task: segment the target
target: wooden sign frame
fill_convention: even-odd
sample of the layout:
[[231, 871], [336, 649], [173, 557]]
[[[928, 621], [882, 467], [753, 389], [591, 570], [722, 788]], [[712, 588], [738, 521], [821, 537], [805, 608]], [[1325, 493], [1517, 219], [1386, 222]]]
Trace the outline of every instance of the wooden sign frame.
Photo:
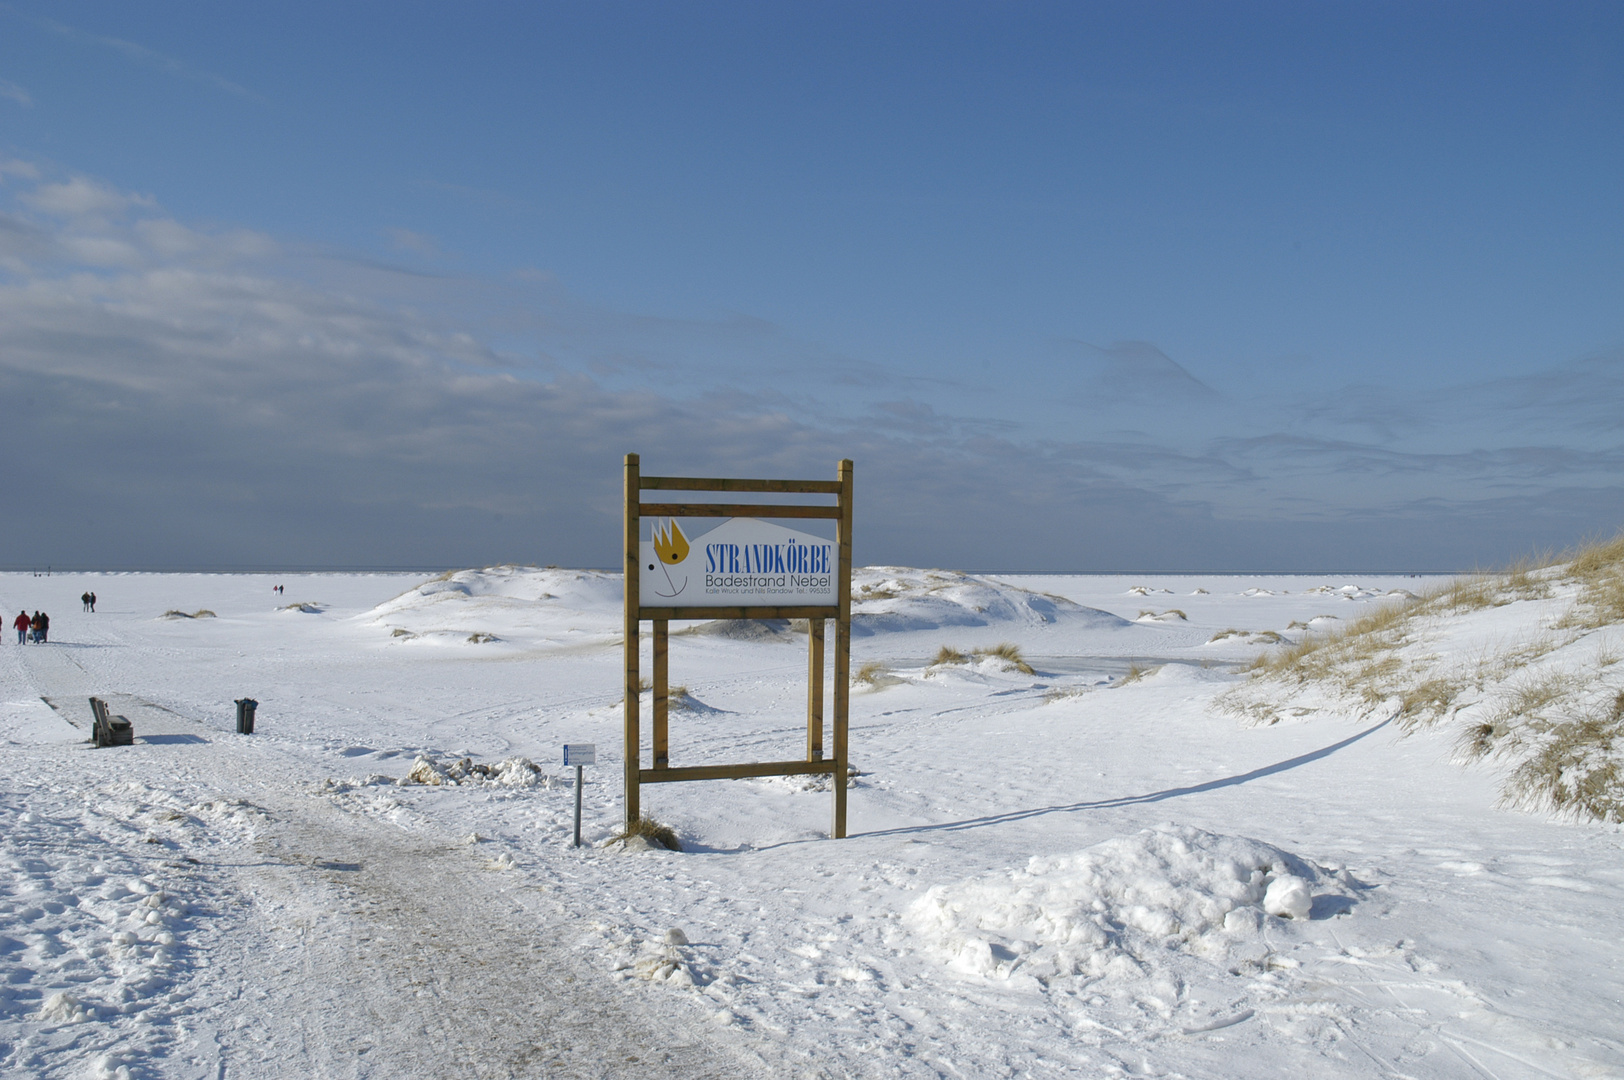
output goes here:
[[[831, 836], [846, 837], [850, 671], [853, 462], [840, 460], [835, 481], [690, 478], [641, 476], [639, 454], [625, 455], [624, 574], [624, 693], [625, 809], [628, 829], [641, 818], [640, 785], [650, 783], [790, 775], [830, 775], [834, 799]], [[669, 758], [668, 626], [671, 619], [804, 619], [808, 620], [807, 756], [801, 760], [672, 767]], [[837, 522], [836, 604], [832, 606], [644, 606], [641, 602], [641, 518], [646, 517], [693, 517], [831, 519]], [[735, 504], [712, 502], [643, 503], [643, 491], [835, 495], [835, 506], [805, 503]], [[653, 622], [652, 768], [642, 767], [640, 641], [641, 623]], [[825, 757], [823, 741], [825, 622], [835, 620], [832, 726], [832, 757]]]

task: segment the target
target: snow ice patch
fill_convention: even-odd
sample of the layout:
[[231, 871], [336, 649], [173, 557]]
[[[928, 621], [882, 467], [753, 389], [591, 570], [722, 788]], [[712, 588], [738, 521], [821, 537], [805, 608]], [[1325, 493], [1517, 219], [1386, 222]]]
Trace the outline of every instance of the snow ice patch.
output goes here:
[[930, 888], [904, 915], [904, 922], [955, 969], [972, 974], [1006, 978], [1017, 972], [1041, 978], [1067, 976], [1127, 980], [1148, 975], [1144, 959], [1168, 949], [1220, 961], [1227, 957], [1231, 945], [1254, 935], [1262, 909], [1274, 907], [1294, 918], [1306, 918], [1314, 870], [1290, 854], [1257, 840], [1212, 834], [1196, 828], [1168, 825], [1109, 840], [1072, 854], [1033, 857], [1025, 869]]

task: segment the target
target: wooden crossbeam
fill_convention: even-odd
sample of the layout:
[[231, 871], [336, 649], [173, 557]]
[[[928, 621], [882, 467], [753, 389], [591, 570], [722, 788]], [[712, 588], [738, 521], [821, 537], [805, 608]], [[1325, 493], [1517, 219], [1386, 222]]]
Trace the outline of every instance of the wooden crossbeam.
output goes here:
[[641, 783], [699, 780], [734, 779], [769, 776], [834, 774], [836, 767], [835, 761], [815, 761], [794, 760], [788, 761], [673, 767], [640, 770]]
[[641, 517], [746, 517], [772, 519], [820, 519], [839, 520], [842, 512], [840, 506], [787, 505], [781, 504], [670, 503], [641, 503], [637, 509]]
[[640, 478], [640, 490], [672, 490], [681, 491], [840, 494], [840, 481], [745, 479], [734, 478], [716, 479], [681, 477], [660, 477], [646, 476]]

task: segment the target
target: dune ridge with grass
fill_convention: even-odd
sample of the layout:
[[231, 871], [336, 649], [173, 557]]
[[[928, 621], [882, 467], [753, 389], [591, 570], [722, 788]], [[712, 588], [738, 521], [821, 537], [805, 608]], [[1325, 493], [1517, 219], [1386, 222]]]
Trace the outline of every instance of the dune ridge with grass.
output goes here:
[[1500, 769], [1503, 804], [1576, 818], [1624, 824], [1624, 626], [1624, 531], [1616, 536], [1558, 556], [1526, 559], [1503, 570], [1464, 575], [1415, 597], [1395, 597], [1356, 621], [1324, 633], [1309, 629], [1258, 656], [1249, 667], [1250, 679], [1218, 699], [1219, 708], [1261, 725], [1320, 714], [1390, 715], [1404, 733], [1446, 724], [1457, 728], [1456, 760]]

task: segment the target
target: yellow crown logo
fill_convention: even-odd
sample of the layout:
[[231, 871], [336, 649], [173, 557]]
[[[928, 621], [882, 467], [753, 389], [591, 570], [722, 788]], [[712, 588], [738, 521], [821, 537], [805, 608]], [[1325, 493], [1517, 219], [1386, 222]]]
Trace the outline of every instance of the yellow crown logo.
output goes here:
[[674, 565], [683, 561], [690, 551], [690, 544], [673, 518], [665, 529], [655, 528], [653, 542], [656, 551], [662, 562]]

